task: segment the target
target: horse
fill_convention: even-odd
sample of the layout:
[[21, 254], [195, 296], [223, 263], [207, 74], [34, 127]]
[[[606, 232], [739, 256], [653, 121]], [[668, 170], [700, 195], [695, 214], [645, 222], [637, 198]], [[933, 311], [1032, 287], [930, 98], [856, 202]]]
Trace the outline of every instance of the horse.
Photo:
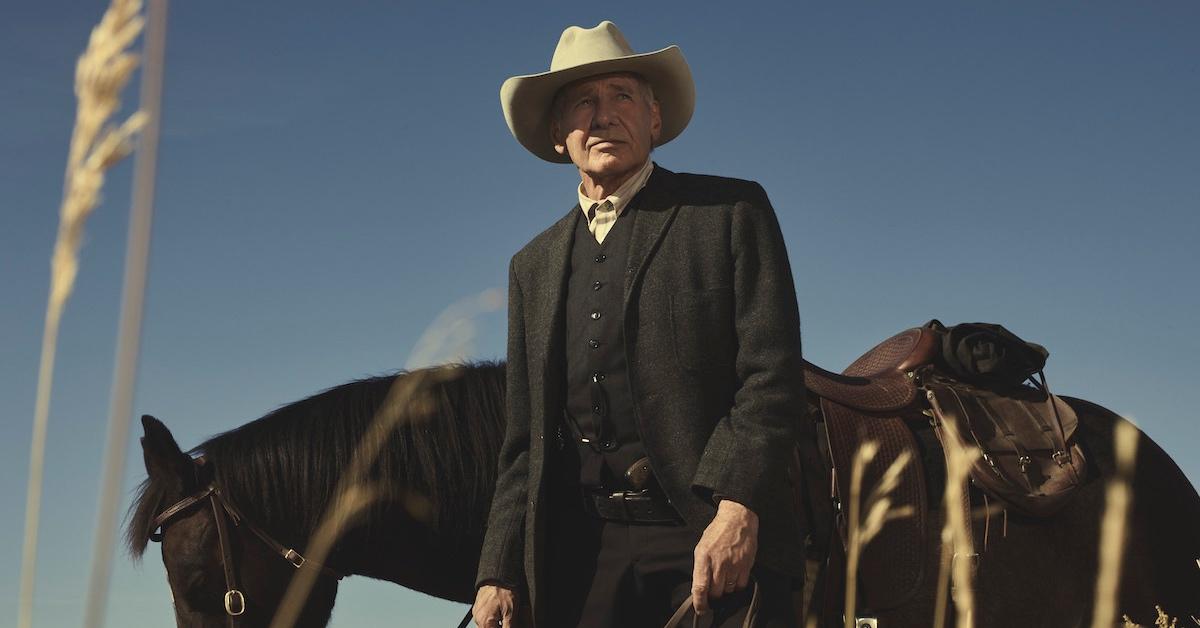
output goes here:
[[340, 478], [394, 386], [409, 377], [423, 377], [420, 398], [393, 410], [401, 415], [366, 477], [379, 497], [348, 526], [327, 559], [294, 625], [308, 627], [327, 626], [341, 575], [360, 575], [388, 581], [443, 599], [466, 603], [474, 602], [474, 579], [496, 475], [497, 455], [505, 424], [503, 363], [483, 361], [355, 380], [281, 407], [256, 420], [209, 439], [185, 454], [162, 421], [143, 415], [141, 444], [148, 477], [136, 490], [126, 526], [126, 543], [135, 560], [142, 556], [151, 537], [160, 540], [178, 627], [267, 626], [273, 618], [307, 543], [333, 501]]
[[[1088, 460], [1087, 478], [1061, 512], [1047, 519], [1008, 512], [991, 518], [990, 537], [977, 565], [974, 627], [1091, 627], [1095, 602], [1101, 530], [1107, 481], [1115, 475], [1116, 463], [1112, 444], [1115, 427], [1126, 419], [1090, 401], [1063, 396], [1080, 420], [1076, 434]], [[1124, 615], [1139, 626], [1156, 626], [1157, 609], [1185, 623], [1200, 617], [1200, 497], [1180, 469], [1155, 442], [1139, 430], [1136, 467], [1132, 485], [1133, 502], [1130, 511], [1119, 588], [1117, 617]], [[940, 537], [946, 514], [944, 504], [935, 504], [929, 515], [919, 569], [923, 569], [919, 586], [894, 607], [863, 612], [875, 622], [854, 623], [856, 628], [867, 626], [916, 628], [931, 626], [938, 611], [947, 617], [946, 627], [954, 625], [955, 607], [937, 609], [937, 578], [942, 546]], [[822, 608], [818, 599], [808, 608], [822, 628], [842, 625], [840, 608]], [[834, 571], [830, 599], [841, 605], [845, 571]], [[828, 467], [807, 483], [829, 485]], [[976, 537], [987, 534], [977, 511], [973, 526]], [[835, 539], [834, 555], [843, 550]]]
[[[160, 420], [144, 416], [142, 445], [148, 477], [137, 490], [125, 532], [134, 559], [142, 556], [151, 538], [159, 538], [179, 626], [268, 626], [297, 567], [321, 570], [295, 625], [324, 627], [329, 621], [340, 575], [365, 575], [456, 602], [473, 602], [474, 581], [504, 427], [504, 363], [484, 362], [437, 367], [438, 378], [420, 370], [350, 382], [278, 409], [261, 418], [210, 439], [185, 454]], [[978, 568], [976, 627], [1088, 626], [1095, 593], [1099, 524], [1104, 508], [1104, 485], [1114, 472], [1111, 435], [1121, 417], [1097, 404], [1064, 397], [1079, 417], [1078, 437], [1088, 453], [1089, 476], [1067, 509], [1049, 520], [1010, 516], [1004, 536], [994, 538]], [[1154, 624], [1156, 604], [1175, 617], [1200, 616], [1200, 497], [1176, 465], [1151, 439], [1141, 434], [1120, 597], [1120, 611], [1141, 624]], [[392, 389], [415, 375], [430, 380], [409, 406], [391, 409], [403, 416], [389, 436], [367, 478], [381, 497], [350, 523], [323, 564], [306, 563], [301, 554], [333, 500], [339, 478]], [[928, 577], [919, 591], [903, 604], [878, 615], [878, 625], [885, 628], [933, 625], [936, 578]], [[811, 489], [803, 492], [811, 514], [828, 497]], [[930, 538], [925, 564], [938, 565], [939, 542]], [[940, 529], [940, 510], [931, 514], [931, 535]], [[810, 574], [822, 566], [810, 559]]]

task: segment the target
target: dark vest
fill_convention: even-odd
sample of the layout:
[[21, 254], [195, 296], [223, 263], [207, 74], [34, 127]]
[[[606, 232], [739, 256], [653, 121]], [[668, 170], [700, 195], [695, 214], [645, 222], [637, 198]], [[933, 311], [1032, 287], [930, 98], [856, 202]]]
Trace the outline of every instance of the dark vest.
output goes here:
[[586, 217], [578, 220], [573, 244], [565, 307], [566, 404], [563, 427], [564, 443], [569, 464], [561, 471], [576, 478], [583, 487], [627, 488], [622, 475], [628, 467], [645, 455], [635, 418], [623, 341], [623, 286], [630, 236], [637, 213], [631, 202], [600, 244], [589, 230]]

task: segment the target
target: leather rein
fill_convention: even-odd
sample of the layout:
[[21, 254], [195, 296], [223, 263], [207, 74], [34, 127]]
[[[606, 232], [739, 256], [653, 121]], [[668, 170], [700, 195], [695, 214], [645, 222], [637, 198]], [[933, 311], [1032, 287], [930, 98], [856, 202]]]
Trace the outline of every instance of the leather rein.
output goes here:
[[[216, 525], [221, 561], [227, 588], [224, 598], [224, 608], [229, 617], [231, 625], [246, 611], [245, 596], [238, 587], [236, 571], [230, 541], [229, 523], [246, 528], [274, 553], [297, 569], [307, 566], [318, 568], [323, 575], [340, 580], [345, 576], [325, 565], [307, 559], [293, 548], [287, 548], [245, 517], [232, 503], [214, 480], [201, 489], [166, 508], [153, 519], [149, 540], [161, 543], [166, 525], [182, 513], [207, 500], [211, 508]], [[204, 456], [194, 458], [197, 468], [205, 464]]]

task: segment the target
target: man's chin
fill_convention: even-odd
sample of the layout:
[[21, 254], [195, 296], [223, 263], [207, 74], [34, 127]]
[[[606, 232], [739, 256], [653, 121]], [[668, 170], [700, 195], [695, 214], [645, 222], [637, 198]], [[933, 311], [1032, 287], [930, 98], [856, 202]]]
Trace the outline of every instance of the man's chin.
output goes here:
[[595, 177], [611, 177], [620, 175], [632, 169], [636, 164], [631, 163], [631, 160], [621, 158], [615, 155], [603, 154], [589, 159], [589, 174]]

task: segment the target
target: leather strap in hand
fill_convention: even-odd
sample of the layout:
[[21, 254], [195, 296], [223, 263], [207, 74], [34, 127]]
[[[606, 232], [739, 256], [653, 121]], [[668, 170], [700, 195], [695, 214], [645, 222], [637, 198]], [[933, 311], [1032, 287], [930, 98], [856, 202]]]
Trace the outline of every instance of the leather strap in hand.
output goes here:
[[[683, 602], [663, 628], [682, 628], [684, 619], [690, 611], [692, 615], [691, 628], [710, 628], [713, 620], [713, 611], [701, 615], [695, 614], [690, 595]], [[758, 608], [760, 604], [760, 594], [758, 582], [751, 576], [753, 590], [752, 597], [743, 624], [743, 628], [751, 628], [754, 624], [758, 614]]]

